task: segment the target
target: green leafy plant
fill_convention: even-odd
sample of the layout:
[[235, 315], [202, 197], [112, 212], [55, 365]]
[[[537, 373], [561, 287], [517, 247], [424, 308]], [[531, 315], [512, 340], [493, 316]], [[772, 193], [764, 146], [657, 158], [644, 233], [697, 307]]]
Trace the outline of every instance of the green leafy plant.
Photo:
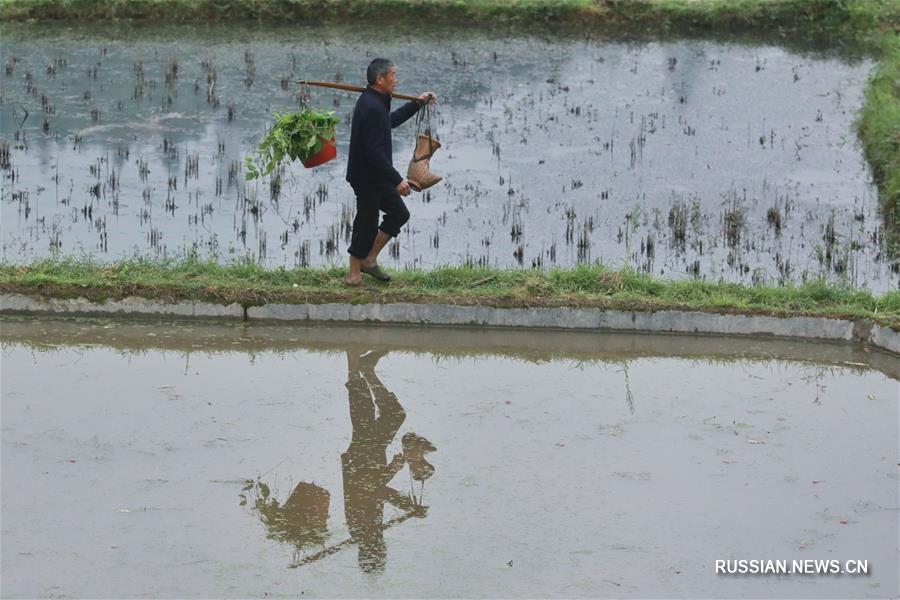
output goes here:
[[306, 108], [299, 112], [286, 114], [275, 113], [276, 122], [259, 145], [257, 151], [260, 163], [258, 168], [250, 156], [246, 157], [246, 179], [251, 180], [263, 175], [268, 175], [278, 164], [287, 159], [304, 161], [316, 155], [322, 148], [326, 140], [333, 139], [336, 125], [340, 122], [334, 111], [322, 111]]

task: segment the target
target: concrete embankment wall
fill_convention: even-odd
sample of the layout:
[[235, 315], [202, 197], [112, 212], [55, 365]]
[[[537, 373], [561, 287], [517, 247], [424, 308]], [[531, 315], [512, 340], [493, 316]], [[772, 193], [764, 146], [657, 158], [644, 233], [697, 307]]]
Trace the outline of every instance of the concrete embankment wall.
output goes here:
[[393, 323], [423, 325], [531, 328], [669, 333], [712, 334], [732, 336], [766, 336], [782, 338], [841, 341], [867, 344], [900, 355], [900, 332], [868, 321], [822, 317], [719, 314], [710, 312], [665, 310], [652, 312], [609, 310], [592, 308], [500, 308], [485, 306], [398, 303], [392, 304], [270, 304], [245, 308], [238, 304], [225, 305], [186, 301], [171, 303], [135, 297], [98, 303], [83, 298], [63, 299], [15, 294], [0, 295], [0, 314], [42, 314], [135, 317], [157, 316], [312, 322], [342, 322]]

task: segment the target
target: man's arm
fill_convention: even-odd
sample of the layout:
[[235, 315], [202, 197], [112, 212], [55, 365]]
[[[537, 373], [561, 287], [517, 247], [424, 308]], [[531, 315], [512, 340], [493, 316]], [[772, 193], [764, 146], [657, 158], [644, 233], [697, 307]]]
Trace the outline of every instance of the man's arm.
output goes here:
[[409, 515], [419, 517], [423, 517], [427, 516], [428, 507], [413, 502], [406, 496], [394, 489], [386, 486], [385, 491], [386, 501], [404, 511]]
[[366, 110], [361, 116], [360, 132], [362, 136], [364, 153], [373, 169], [381, 174], [395, 186], [399, 185], [404, 180], [390, 163], [384, 143], [382, 134], [378, 129], [378, 116]]
[[410, 101], [391, 113], [390, 115], [391, 123], [391, 128], [395, 128], [407, 121], [410, 118], [417, 113], [421, 105], [416, 101]]

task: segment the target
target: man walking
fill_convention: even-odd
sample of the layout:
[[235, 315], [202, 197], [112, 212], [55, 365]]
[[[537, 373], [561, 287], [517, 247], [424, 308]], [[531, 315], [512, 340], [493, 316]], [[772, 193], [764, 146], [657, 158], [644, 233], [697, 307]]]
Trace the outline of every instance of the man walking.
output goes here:
[[[409, 102], [394, 111], [390, 111], [391, 95], [397, 83], [396, 68], [390, 60], [378, 58], [370, 63], [367, 69], [368, 86], [356, 103], [352, 119], [350, 145], [346, 178], [356, 192], [357, 212], [354, 220], [350, 248], [350, 267], [346, 282], [350, 286], [359, 286], [363, 272], [383, 281], [390, 281], [390, 276], [381, 269], [377, 262], [378, 255], [390, 239], [397, 236], [409, 217], [409, 212], [401, 197], [411, 194], [409, 183], [393, 168], [391, 129], [401, 125], [414, 115], [425, 102], [434, 104], [438, 99], [431, 91], [421, 94], [418, 100]], [[379, 211], [386, 213], [379, 227]]]

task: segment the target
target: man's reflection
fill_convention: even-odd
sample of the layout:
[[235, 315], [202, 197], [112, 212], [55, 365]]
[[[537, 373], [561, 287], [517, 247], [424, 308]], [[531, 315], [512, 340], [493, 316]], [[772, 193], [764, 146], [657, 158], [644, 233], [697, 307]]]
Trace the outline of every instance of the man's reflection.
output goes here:
[[407, 416], [395, 395], [384, 387], [374, 370], [379, 360], [387, 352], [377, 351], [360, 355], [352, 351], [347, 351], [348, 379], [346, 385], [349, 396], [350, 416], [353, 430], [350, 444], [346, 452], [341, 456], [346, 520], [351, 535], [358, 545], [358, 563], [365, 572], [382, 571], [386, 560], [382, 521], [385, 501], [391, 499], [387, 485], [404, 464], [403, 456], [396, 453], [388, 463], [386, 451]]
[[[437, 450], [428, 440], [412, 432], [407, 432], [402, 439], [402, 453], [395, 454], [388, 462], [387, 449], [407, 417], [396, 396], [384, 386], [374, 371], [379, 360], [389, 352], [383, 350], [364, 352], [350, 350], [346, 352], [348, 372], [346, 385], [352, 429], [351, 442], [341, 458], [345, 513], [350, 539], [331, 545], [301, 559], [297, 556], [292, 567], [297, 567], [323, 558], [353, 544], [358, 546], [358, 562], [362, 570], [369, 573], [383, 571], [386, 563], [385, 529], [414, 517], [425, 517], [428, 509], [414, 493], [404, 495], [387, 485], [406, 463], [409, 467], [411, 481], [425, 482], [434, 473], [434, 467], [424, 458], [425, 454]], [[253, 506], [268, 529], [270, 538], [292, 543], [298, 551], [324, 543], [328, 535], [326, 522], [330, 497], [328, 491], [310, 483], [300, 482], [283, 505], [270, 496], [268, 486], [258, 480], [244, 490], [256, 487], [259, 497]], [[383, 522], [385, 501], [404, 511], [402, 515]]]

